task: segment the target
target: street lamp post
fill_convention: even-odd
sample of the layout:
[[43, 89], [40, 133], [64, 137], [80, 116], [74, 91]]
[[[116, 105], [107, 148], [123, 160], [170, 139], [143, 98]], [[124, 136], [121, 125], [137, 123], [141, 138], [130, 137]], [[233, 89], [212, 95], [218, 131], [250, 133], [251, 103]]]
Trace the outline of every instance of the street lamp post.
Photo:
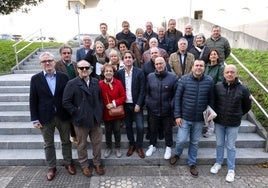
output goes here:
[[86, 7], [87, 0], [67, 0], [68, 2], [68, 8], [70, 9], [74, 9], [75, 13], [76, 15], [77, 13], [77, 20], [78, 32], [78, 36], [80, 36], [80, 9], [81, 7], [84, 8]]
[[190, 0], [189, 13], [189, 24], [191, 24], [191, 19], [192, 5], [192, 0]]
[[75, 12], [77, 15], [78, 29], [78, 36], [80, 36], [80, 6], [77, 2], [75, 5]]

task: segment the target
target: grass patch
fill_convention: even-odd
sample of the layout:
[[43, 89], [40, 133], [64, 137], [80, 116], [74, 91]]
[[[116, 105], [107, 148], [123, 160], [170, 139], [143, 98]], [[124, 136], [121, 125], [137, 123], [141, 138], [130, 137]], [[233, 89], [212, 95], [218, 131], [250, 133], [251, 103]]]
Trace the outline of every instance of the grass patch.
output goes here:
[[[16, 65], [16, 61], [15, 56], [14, 49], [12, 46], [17, 42], [13, 41], [0, 40], [0, 73], [6, 73], [10, 72], [11, 68]], [[21, 52], [20, 52], [18, 56], [19, 62], [26, 57], [32, 52], [38, 48], [40, 48], [42, 47], [41, 42], [35, 42], [33, 43]], [[62, 43], [46, 42], [44, 42], [43, 45], [45, 47], [58, 47], [62, 45]], [[30, 43], [28, 42], [21, 42], [17, 47], [17, 51], [26, 45]]]
[[[268, 55], [267, 51], [259, 51], [240, 49], [232, 49], [232, 52], [244, 65], [267, 89], [268, 87]], [[239, 78], [249, 89], [251, 93], [254, 97], [261, 105], [265, 110], [267, 113], [268, 111], [268, 94], [257, 84], [255, 80], [250, 77], [246, 71], [230, 57], [226, 60], [227, 64], [234, 64], [237, 66], [239, 73]], [[263, 126], [268, 127], [268, 121], [266, 118], [255, 104], [253, 103], [252, 111], [253, 111], [257, 118], [261, 123]]]

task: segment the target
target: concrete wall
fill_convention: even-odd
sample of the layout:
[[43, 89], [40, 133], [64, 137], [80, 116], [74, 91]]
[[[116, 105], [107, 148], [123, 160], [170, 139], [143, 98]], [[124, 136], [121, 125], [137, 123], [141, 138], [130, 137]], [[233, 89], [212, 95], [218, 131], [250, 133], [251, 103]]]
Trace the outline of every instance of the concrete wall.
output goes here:
[[[226, 38], [227, 38], [232, 48], [240, 48], [247, 49], [264, 51], [268, 51], [268, 42], [265, 41], [257, 38], [248, 34], [238, 31], [232, 31], [222, 27], [222, 30], [221, 35]], [[204, 33], [207, 39], [211, 34], [211, 29], [214, 24], [206, 21], [204, 20], [197, 20], [191, 19], [191, 24], [193, 25], [194, 33], [195, 34], [200, 33]], [[177, 28], [183, 32], [184, 32], [184, 27], [188, 22], [189, 24], [189, 18], [187, 17], [182, 17], [184, 18], [177, 19]]]

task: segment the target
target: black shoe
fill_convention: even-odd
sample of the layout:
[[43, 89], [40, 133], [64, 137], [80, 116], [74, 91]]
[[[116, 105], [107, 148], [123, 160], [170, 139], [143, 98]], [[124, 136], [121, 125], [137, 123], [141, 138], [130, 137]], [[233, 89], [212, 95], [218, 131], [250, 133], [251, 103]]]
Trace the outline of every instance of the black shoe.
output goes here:
[[158, 136], [159, 140], [163, 140], [164, 138], [164, 133], [161, 131], [160, 130]]
[[145, 140], [150, 140], [150, 134], [148, 132], [145, 137], [147, 139]]

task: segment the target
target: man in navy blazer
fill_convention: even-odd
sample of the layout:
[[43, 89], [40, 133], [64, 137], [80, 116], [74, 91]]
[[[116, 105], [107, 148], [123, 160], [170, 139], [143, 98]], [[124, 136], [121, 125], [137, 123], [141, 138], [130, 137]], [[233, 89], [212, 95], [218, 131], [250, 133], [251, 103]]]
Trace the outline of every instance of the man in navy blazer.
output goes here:
[[91, 49], [92, 41], [90, 37], [91, 36], [85, 36], [83, 39], [83, 47], [79, 48], [76, 52], [76, 62], [80, 62], [79, 61], [84, 59], [87, 53], [91, 53], [94, 51]]
[[43, 71], [34, 75], [31, 79], [30, 90], [30, 108], [31, 120], [34, 126], [35, 127], [40, 129], [45, 143], [44, 146], [45, 154], [47, 163], [49, 167], [49, 170], [47, 174], [47, 180], [50, 181], [55, 177], [56, 169], [56, 154], [54, 144], [54, 136], [55, 128], [57, 128], [59, 132], [62, 145], [62, 150], [63, 158], [65, 162], [65, 166], [69, 174], [73, 175], [77, 172], [72, 162], [72, 147], [69, 136], [70, 126], [70, 116], [67, 111], [63, 108], [62, 103], [62, 99], [64, 88], [68, 81], [68, 76], [63, 73], [55, 71], [55, 59], [53, 55], [49, 52], [44, 52], [39, 57], [40, 61]]
[[[129, 142], [129, 148], [126, 156], [131, 156], [134, 152], [136, 150], [140, 158], [144, 158], [145, 156], [142, 147], [144, 134], [143, 115], [142, 110], [144, 102], [145, 96], [145, 77], [141, 69], [133, 66], [134, 59], [134, 54], [130, 50], [126, 50], [122, 57], [125, 67], [117, 72], [116, 77], [121, 80], [126, 90], [127, 100], [126, 98], [125, 109], [126, 114], [125, 121], [127, 135]], [[135, 142], [133, 130], [133, 120], [136, 124], [137, 134], [136, 142]]]

